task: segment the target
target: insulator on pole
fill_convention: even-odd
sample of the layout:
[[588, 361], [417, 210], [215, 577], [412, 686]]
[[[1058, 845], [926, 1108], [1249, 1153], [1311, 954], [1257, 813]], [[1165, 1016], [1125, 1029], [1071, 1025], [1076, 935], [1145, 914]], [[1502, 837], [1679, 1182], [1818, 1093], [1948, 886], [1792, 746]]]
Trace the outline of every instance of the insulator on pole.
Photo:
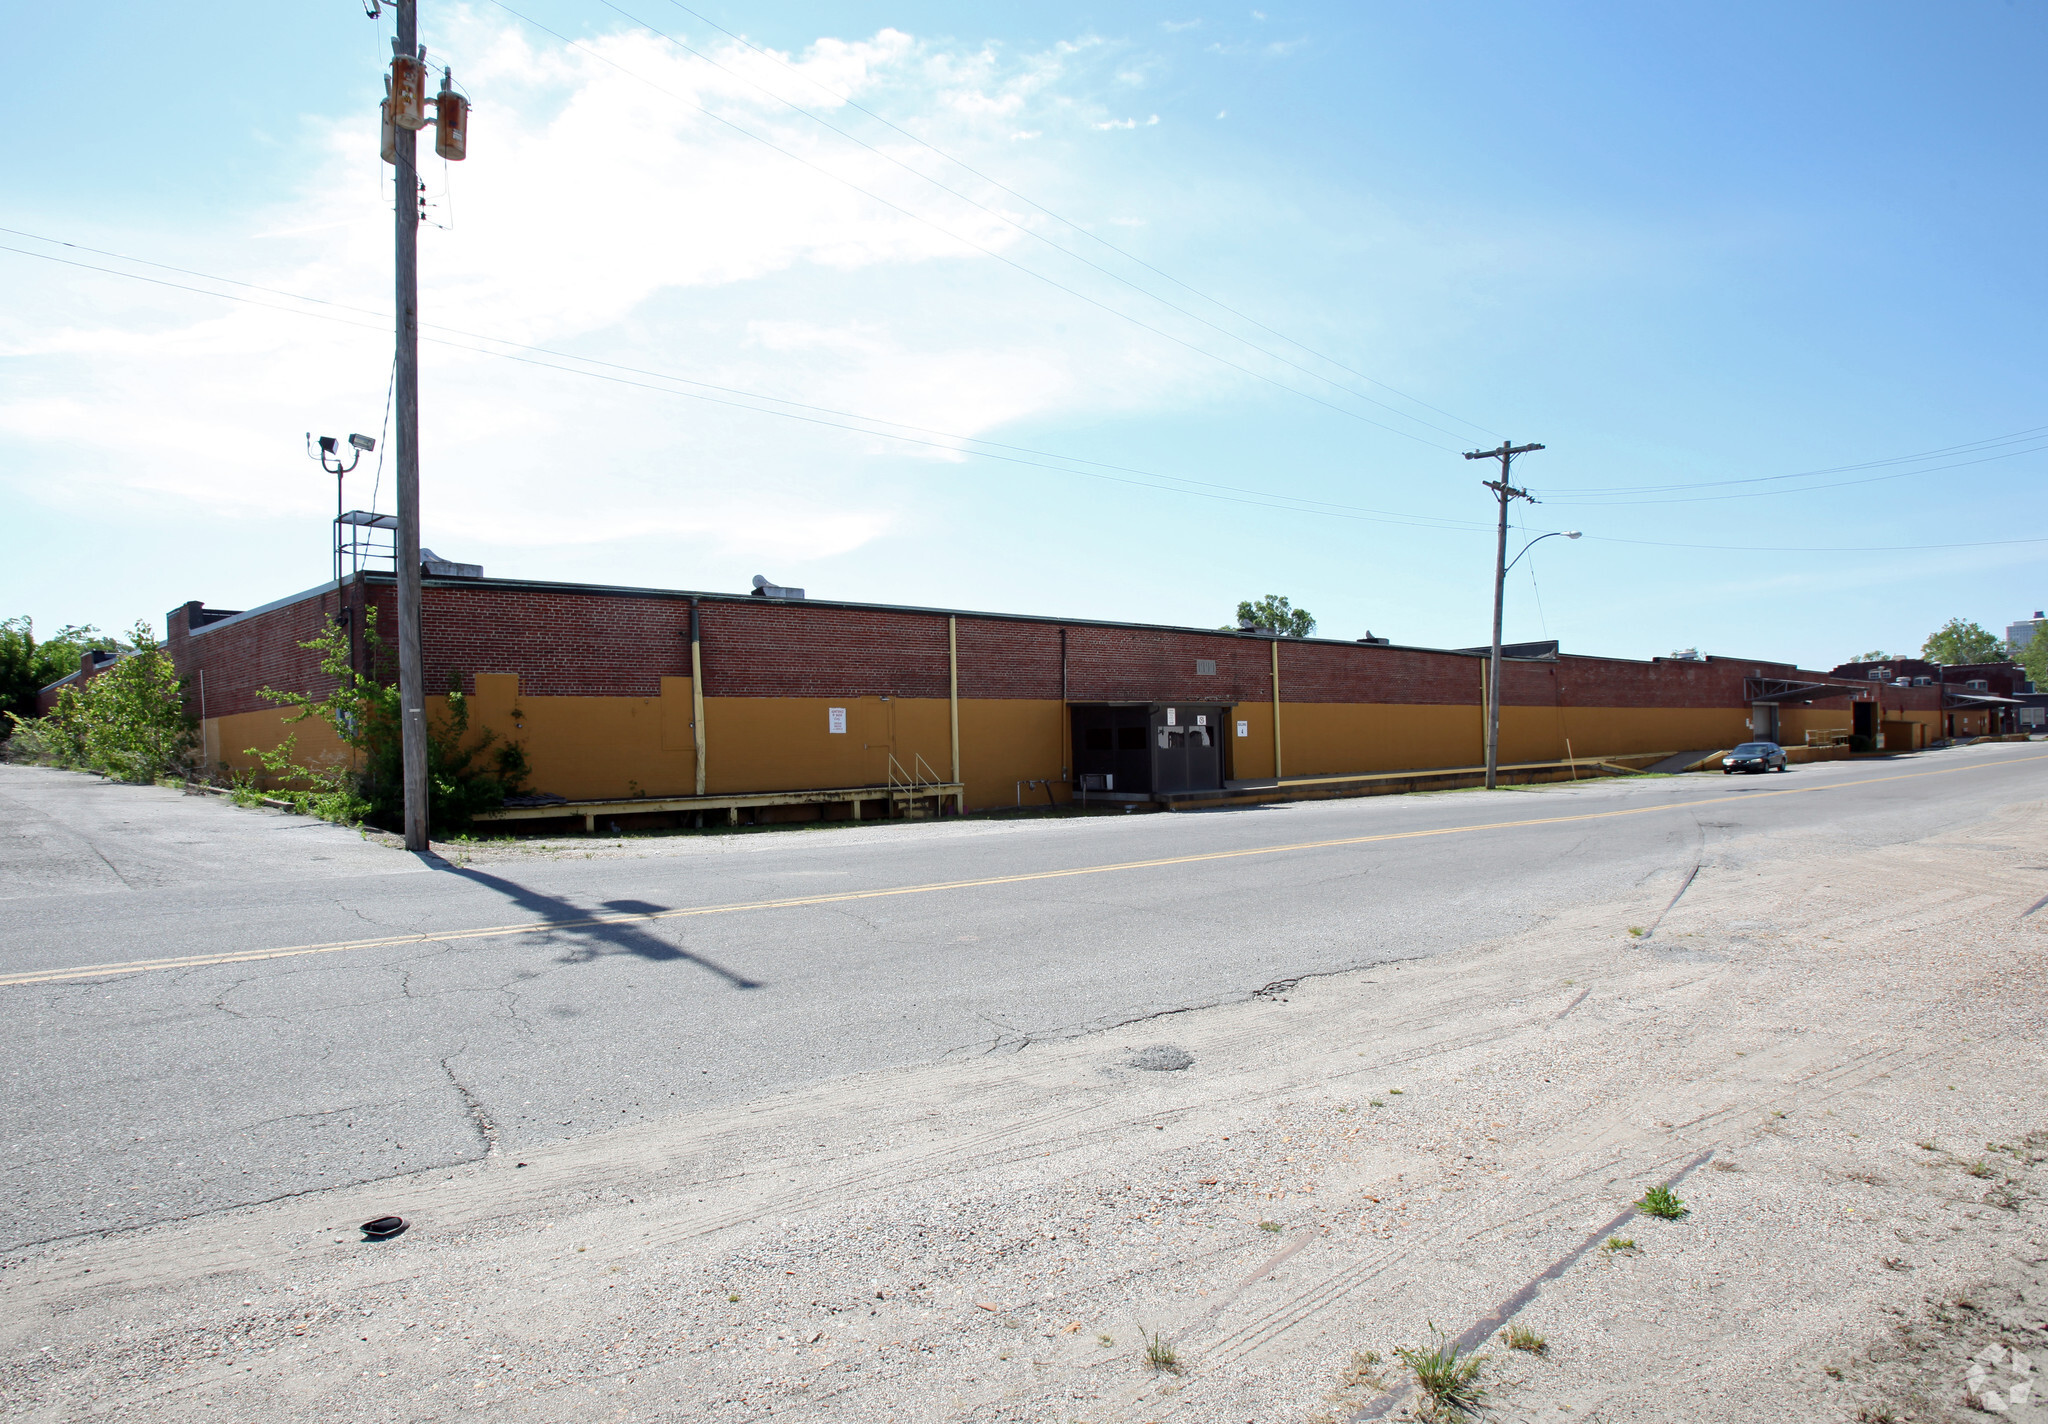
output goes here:
[[389, 101], [393, 121], [397, 126], [416, 131], [424, 127], [428, 121], [424, 110], [427, 73], [426, 65], [416, 57], [401, 54], [393, 57]]
[[453, 90], [450, 71], [445, 68], [442, 83], [435, 101], [436, 111], [435, 152], [445, 160], [460, 161], [465, 158], [469, 101]]

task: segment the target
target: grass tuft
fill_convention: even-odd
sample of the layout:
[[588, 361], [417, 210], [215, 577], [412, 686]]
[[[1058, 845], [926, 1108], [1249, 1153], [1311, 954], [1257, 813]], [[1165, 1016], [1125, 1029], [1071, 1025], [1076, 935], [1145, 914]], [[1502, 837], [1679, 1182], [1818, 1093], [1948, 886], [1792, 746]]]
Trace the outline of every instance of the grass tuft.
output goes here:
[[1163, 1372], [1180, 1373], [1181, 1363], [1175, 1346], [1160, 1334], [1154, 1333], [1146, 1338], [1144, 1356], [1147, 1364], [1155, 1373]]
[[1613, 1253], [1635, 1253], [1638, 1249], [1636, 1241], [1632, 1238], [1625, 1238], [1617, 1236], [1610, 1236], [1602, 1245], [1601, 1249], [1606, 1252]]
[[1524, 1325], [1517, 1323], [1502, 1331], [1500, 1338], [1508, 1348], [1540, 1356], [1547, 1354], [1547, 1340], [1543, 1335]]
[[1689, 1215], [1689, 1208], [1664, 1185], [1657, 1185], [1649, 1189], [1643, 1197], [1633, 1204], [1646, 1214], [1663, 1219], [1674, 1220]]
[[1996, 1176], [1996, 1169], [1981, 1158], [1963, 1167], [1968, 1175], [1982, 1179]]
[[1260, 1230], [1271, 1233], [1277, 1233], [1282, 1229], [1280, 1223], [1274, 1221], [1267, 1220], [1258, 1222], [1258, 1226]]
[[1394, 1352], [1412, 1371], [1418, 1388], [1424, 1396], [1426, 1410], [1431, 1417], [1443, 1414], [1467, 1415], [1478, 1412], [1487, 1392], [1479, 1382], [1479, 1376], [1488, 1359], [1484, 1354], [1461, 1355], [1455, 1343], [1430, 1321], [1433, 1343], [1428, 1349], [1399, 1347]]

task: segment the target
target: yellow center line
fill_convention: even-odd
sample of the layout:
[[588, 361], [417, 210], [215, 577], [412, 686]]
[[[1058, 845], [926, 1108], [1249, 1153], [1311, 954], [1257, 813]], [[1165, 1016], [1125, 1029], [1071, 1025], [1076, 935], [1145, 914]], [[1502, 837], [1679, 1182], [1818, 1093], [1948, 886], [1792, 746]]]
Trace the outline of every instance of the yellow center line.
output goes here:
[[1814, 793], [2009, 766], [2014, 762], [2048, 759], [2039, 754], [1993, 762], [1771, 791], [1748, 792], [1625, 809], [1338, 838], [913, 885], [654, 911], [543, 921], [223, 953], [161, 958], [0, 975], [0, 987], [39, 984], [162, 970], [205, 967], [348, 951], [647, 923], [672, 919], [805, 907], [896, 896], [915, 895], [1399, 841], [1627, 817], [1695, 807], [1727, 800], [1749, 800]]

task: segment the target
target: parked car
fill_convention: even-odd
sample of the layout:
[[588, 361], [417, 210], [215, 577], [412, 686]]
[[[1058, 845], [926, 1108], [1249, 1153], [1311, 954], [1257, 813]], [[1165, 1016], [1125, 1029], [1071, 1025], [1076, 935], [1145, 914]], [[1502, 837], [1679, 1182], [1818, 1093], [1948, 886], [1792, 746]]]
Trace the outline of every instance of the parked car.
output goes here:
[[1783, 747], [1771, 742], [1750, 742], [1738, 746], [1723, 758], [1725, 774], [1732, 774], [1738, 771], [1750, 772], [1785, 771], [1789, 762]]

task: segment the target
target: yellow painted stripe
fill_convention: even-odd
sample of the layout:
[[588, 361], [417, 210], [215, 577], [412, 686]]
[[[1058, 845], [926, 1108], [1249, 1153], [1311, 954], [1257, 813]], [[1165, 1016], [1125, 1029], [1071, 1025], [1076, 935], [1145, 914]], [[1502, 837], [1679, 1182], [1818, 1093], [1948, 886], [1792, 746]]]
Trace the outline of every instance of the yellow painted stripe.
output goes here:
[[887, 897], [923, 894], [1434, 837], [1591, 821], [1690, 809], [1724, 800], [1749, 800], [1851, 789], [1862, 786], [2003, 767], [2018, 761], [2048, 760], [2039, 754], [1996, 762], [1840, 782], [1597, 812], [1338, 838], [924, 884], [564, 920], [543, 921], [214, 954], [152, 959], [0, 975], [0, 987], [122, 975], [149, 971], [204, 967], [359, 950], [554, 932], [693, 917], [816, 906]]

